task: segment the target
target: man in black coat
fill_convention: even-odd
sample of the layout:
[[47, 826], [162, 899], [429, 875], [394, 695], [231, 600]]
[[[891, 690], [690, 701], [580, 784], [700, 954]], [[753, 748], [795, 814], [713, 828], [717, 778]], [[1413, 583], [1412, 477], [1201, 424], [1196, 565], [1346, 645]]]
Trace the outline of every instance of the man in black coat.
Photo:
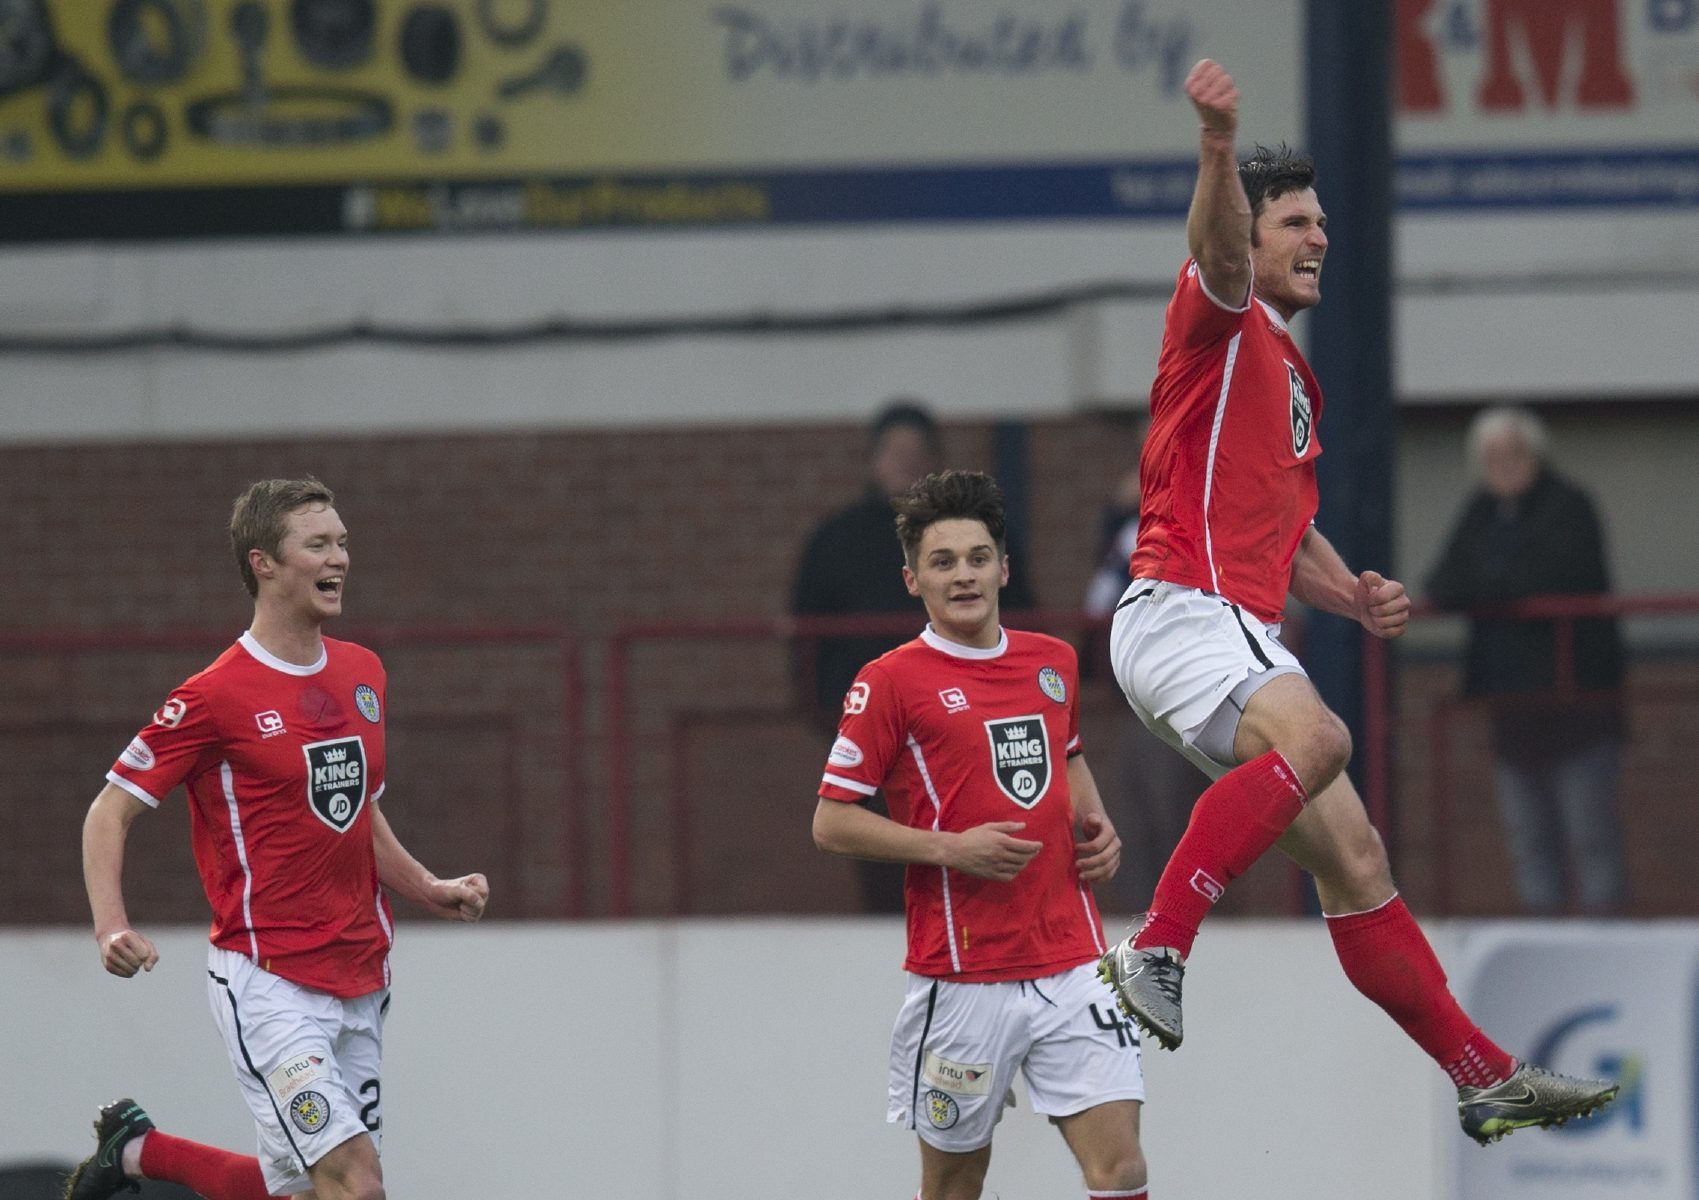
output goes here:
[[[1585, 618], [1566, 622], [1477, 615], [1470, 619], [1463, 694], [1491, 702], [1496, 790], [1524, 907], [1536, 915], [1567, 910], [1566, 876], [1572, 879], [1579, 911], [1596, 916], [1621, 911], [1627, 902], [1628, 886], [1615, 794], [1625, 727], [1621, 697], [1625, 655], [1615, 617]], [[1610, 588], [1602, 526], [1590, 496], [1548, 467], [1544, 425], [1528, 410], [1498, 407], [1484, 410], [1471, 425], [1467, 444], [1482, 485], [1468, 501], [1427, 582], [1428, 597], [1445, 608], [1471, 609], [1540, 595], [1604, 595]]]

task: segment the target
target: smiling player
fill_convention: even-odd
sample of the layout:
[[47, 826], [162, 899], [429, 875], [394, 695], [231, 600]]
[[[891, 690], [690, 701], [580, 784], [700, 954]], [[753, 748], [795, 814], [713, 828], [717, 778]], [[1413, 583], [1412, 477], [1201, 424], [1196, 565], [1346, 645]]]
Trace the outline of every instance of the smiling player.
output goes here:
[[328, 489], [311, 479], [256, 482], [236, 501], [230, 527], [232, 546], [255, 610], [250, 628], [212, 664], [177, 688], [114, 764], [84, 823], [84, 871], [102, 965], [125, 979], [156, 966], [157, 950], [129, 921], [120, 886], [125, 843], [131, 823], [182, 783], [188, 793], [195, 860], [214, 916], [207, 970], [209, 1000], [258, 1132], [258, 1159], [164, 1134], [132, 1100], [109, 1103], [96, 1120], [97, 1153], [77, 1167], [66, 1188], [66, 1200], [104, 1200], [143, 1177], [182, 1183], [211, 1200], [262, 1200], [267, 1196], [311, 1195], [323, 1200], [381, 1200], [381, 1033], [389, 1002], [391, 921], [383, 885], [446, 920], [478, 921], [489, 895], [483, 875], [438, 880], [404, 850], [377, 805], [385, 785], [385, 672], [376, 655], [359, 646], [322, 637], [323, 622], [341, 613], [349, 565], [347, 534]]
[[[1002, 494], [986, 474], [950, 471], [925, 477], [896, 505], [907, 589], [922, 600], [930, 621], [920, 636], [864, 666], [844, 699], [844, 713], [818, 793], [813, 837], [824, 851], [905, 865], [909, 986], [892, 1038], [887, 1116], [919, 1134], [923, 1200], [977, 1200], [989, 1162], [992, 1136], [1017, 1072], [1025, 1074], [1034, 1107], [1054, 1121], [1080, 1164], [1092, 1197], [1148, 1197], [1138, 1126], [1144, 1092], [1136, 1037], [1092, 967], [1105, 943], [1089, 884], [1114, 875], [1121, 849], [1082, 753], [1078, 729], [1078, 670], [1073, 648], [1048, 636], [1002, 629], [998, 594], [1009, 578]], [[889, 819], [855, 803], [882, 788], [888, 800]]]

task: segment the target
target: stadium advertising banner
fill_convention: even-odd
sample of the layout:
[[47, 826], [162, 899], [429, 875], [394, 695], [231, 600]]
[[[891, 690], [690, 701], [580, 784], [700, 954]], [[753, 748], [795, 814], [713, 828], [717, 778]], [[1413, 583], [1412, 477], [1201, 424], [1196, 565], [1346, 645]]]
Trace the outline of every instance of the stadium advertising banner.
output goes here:
[[1455, 1138], [1456, 1200], [1693, 1200], [1699, 1193], [1699, 1081], [1696, 1032], [1699, 1013], [1699, 945], [1690, 930], [1610, 924], [1505, 924], [1485, 926], [1465, 939], [1459, 993], [1466, 1010], [1509, 1051], [1562, 1073], [1619, 1079], [1623, 1087], [1617, 1101], [1591, 1118], [1550, 1130], [1520, 1132], [1486, 1150]]
[[1403, 211], [1594, 206], [1661, 208], [1699, 207], [1699, 0], [1399, 0], [1397, 46], [1398, 204]]
[[777, 225], [797, 222], [1178, 215], [1189, 198], [1196, 148], [1180, 83], [1205, 52], [1234, 63], [1271, 138], [1299, 133], [1301, 0], [1259, 0], [1254, 23], [1237, 0], [605, 0], [0, 0], [0, 192], [6, 199], [3, 240], [383, 231]]

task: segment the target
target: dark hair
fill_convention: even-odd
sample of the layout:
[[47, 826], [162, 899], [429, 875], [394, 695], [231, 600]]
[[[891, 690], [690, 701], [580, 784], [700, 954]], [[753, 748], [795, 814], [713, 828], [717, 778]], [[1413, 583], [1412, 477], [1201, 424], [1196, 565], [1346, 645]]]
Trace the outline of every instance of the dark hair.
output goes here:
[[927, 529], [937, 522], [954, 519], [977, 520], [984, 524], [1000, 554], [1005, 552], [1006, 521], [1003, 495], [996, 481], [986, 473], [952, 470], [926, 475], [896, 502], [896, 531], [911, 569], [917, 564], [919, 547]]
[[1265, 203], [1288, 193], [1313, 187], [1316, 179], [1316, 168], [1312, 158], [1300, 154], [1283, 142], [1274, 149], [1258, 144], [1251, 157], [1238, 163], [1238, 175], [1251, 206], [1253, 217], [1259, 215]]
[[866, 452], [871, 456], [886, 433], [893, 428], [910, 427], [919, 432], [935, 458], [941, 458], [943, 453], [942, 437], [938, 424], [928, 409], [916, 399], [899, 398], [890, 401], [875, 417], [868, 427]]
[[244, 584], [250, 596], [258, 596], [258, 584], [249, 559], [249, 550], [258, 549], [274, 559], [280, 556], [290, 514], [305, 506], [319, 504], [329, 507], [334, 506], [334, 498], [329, 488], [315, 478], [310, 476], [299, 480], [272, 479], [253, 482], [235, 502], [230, 523], [231, 544], [238, 562]]

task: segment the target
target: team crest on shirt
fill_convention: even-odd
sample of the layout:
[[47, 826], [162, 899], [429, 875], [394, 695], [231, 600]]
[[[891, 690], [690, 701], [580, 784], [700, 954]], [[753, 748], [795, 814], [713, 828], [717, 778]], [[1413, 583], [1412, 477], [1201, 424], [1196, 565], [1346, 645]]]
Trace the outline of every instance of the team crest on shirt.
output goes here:
[[373, 688], [362, 683], [355, 688], [354, 695], [356, 706], [361, 715], [371, 723], [378, 723], [380, 719], [380, 707], [377, 694]]
[[331, 1113], [330, 1104], [325, 1095], [315, 1090], [305, 1090], [296, 1094], [289, 1104], [290, 1119], [302, 1133], [312, 1135], [322, 1131], [329, 1122]]
[[1290, 406], [1290, 416], [1293, 454], [1301, 459], [1310, 448], [1313, 430], [1313, 407], [1301, 377], [1291, 362], [1286, 361], [1289, 380]]
[[954, 1099], [944, 1092], [933, 1089], [927, 1091], [923, 1098], [929, 1123], [934, 1127], [940, 1129], [948, 1129], [956, 1125], [959, 1119], [959, 1107]]
[[999, 787], [1017, 806], [1032, 809], [1046, 793], [1051, 777], [1051, 760], [1043, 715], [1033, 715], [984, 721], [989, 738], [995, 777]]
[[1045, 695], [1058, 704], [1065, 704], [1067, 696], [1066, 684], [1061, 674], [1052, 667], [1046, 666], [1038, 672], [1038, 685]]
[[314, 815], [338, 833], [345, 832], [357, 817], [366, 800], [366, 766], [363, 743], [359, 735], [308, 744], [303, 747], [307, 763], [308, 800]]

